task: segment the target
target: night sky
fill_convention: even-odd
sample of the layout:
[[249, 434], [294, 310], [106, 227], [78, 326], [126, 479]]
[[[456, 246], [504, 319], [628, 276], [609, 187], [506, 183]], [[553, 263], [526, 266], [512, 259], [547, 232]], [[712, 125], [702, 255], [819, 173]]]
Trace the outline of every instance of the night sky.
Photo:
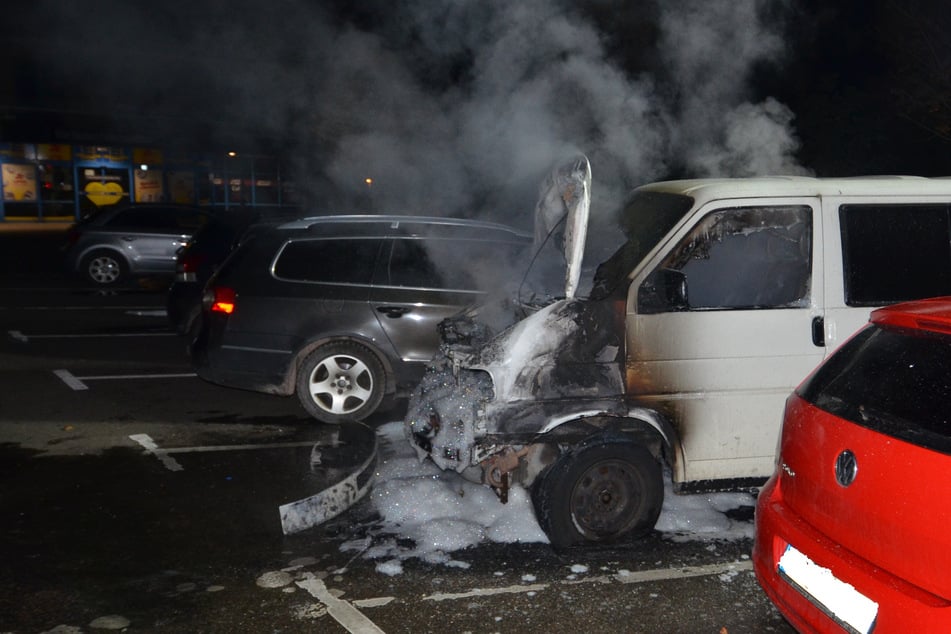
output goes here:
[[591, 157], [596, 183], [612, 195], [646, 181], [678, 176], [804, 173], [825, 176], [893, 173], [951, 175], [951, 24], [941, 3], [919, 0], [711, 0], [544, 2], [418, 0], [396, 3], [373, 0], [361, 2], [170, 0], [163, 3], [111, 0], [71, 3], [41, 0], [18, 5], [18, 16], [0, 23], [0, 53], [8, 71], [0, 82], [0, 141], [179, 145], [198, 150], [226, 147], [293, 156], [314, 179], [343, 190], [373, 174], [398, 205], [435, 205], [452, 212], [467, 206], [517, 204], [529, 183], [561, 155], [582, 151]]

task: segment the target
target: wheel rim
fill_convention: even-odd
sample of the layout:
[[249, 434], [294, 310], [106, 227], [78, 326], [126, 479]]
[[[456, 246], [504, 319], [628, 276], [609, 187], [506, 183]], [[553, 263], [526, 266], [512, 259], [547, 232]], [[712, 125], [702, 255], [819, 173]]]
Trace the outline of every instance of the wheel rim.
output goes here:
[[337, 354], [326, 358], [319, 362], [309, 377], [310, 393], [315, 404], [324, 411], [336, 415], [352, 414], [370, 400], [375, 386], [372, 373], [367, 365], [359, 358], [349, 355]]
[[89, 276], [94, 282], [102, 284], [108, 284], [116, 281], [121, 276], [121, 270], [118, 262], [113, 258], [101, 256], [92, 259], [89, 264], [88, 271]]
[[578, 530], [589, 539], [620, 534], [626, 531], [635, 523], [641, 498], [638, 478], [632, 465], [622, 460], [607, 460], [596, 463], [583, 473], [574, 486], [569, 502], [571, 517]]

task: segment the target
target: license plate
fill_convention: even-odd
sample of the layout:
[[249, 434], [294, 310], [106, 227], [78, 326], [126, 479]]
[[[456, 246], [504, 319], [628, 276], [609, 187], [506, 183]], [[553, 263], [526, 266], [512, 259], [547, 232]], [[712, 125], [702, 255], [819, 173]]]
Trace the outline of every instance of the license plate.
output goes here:
[[805, 596], [834, 620], [851, 632], [862, 634], [869, 634], [874, 626], [878, 610], [878, 604], [859, 592], [851, 585], [836, 578], [829, 569], [819, 566], [801, 552], [789, 545], [778, 563], [778, 572]]

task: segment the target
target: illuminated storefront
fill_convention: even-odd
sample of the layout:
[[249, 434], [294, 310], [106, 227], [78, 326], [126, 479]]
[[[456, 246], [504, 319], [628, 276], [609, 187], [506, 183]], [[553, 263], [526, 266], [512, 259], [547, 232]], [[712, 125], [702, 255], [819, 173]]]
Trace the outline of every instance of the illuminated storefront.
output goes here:
[[169, 202], [224, 208], [251, 207], [266, 209], [294, 208], [298, 203], [293, 183], [288, 180], [281, 162], [270, 157], [244, 156], [233, 153], [199, 157], [153, 148], [133, 148], [109, 146], [46, 144], [7, 144], [0, 144], [0, 220], [75, 220], [99, 208], [130, 203]]

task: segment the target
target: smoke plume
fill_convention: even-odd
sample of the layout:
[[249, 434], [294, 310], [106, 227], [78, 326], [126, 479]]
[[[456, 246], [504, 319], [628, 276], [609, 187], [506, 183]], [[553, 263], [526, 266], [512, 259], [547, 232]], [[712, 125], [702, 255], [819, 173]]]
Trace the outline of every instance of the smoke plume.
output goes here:
[[40, 0], [29, 5], [44, 40], [41, 65], [46, 79], [115, 112], [141, 112], [166, 123], [161, 139], [188, 136], [198, 143], [244, 138], [267, 139], [272, 149], [295, 157], [297, 189], [308, 194], [315, 211], [386, 211], [487, 217], [529, 227], [537, 184], [555, 162], [582, 151], [590, 158], [594, 180], [592, 210], [611, 207], [633, 186], [665, 177], [799, 173], [793, 112], [767, 95], [756, 95], [752, 83], [755, 73], [779, 69], [786, 51], [780, 37], [787, 0], [590, 0], [574, 3], [563, 0], [409, 0], [397, 3], [369, 0], [360, 3], [277, 0], [271, 3], [170, 0], [161, 4], [112, 0], [80, 4]]

